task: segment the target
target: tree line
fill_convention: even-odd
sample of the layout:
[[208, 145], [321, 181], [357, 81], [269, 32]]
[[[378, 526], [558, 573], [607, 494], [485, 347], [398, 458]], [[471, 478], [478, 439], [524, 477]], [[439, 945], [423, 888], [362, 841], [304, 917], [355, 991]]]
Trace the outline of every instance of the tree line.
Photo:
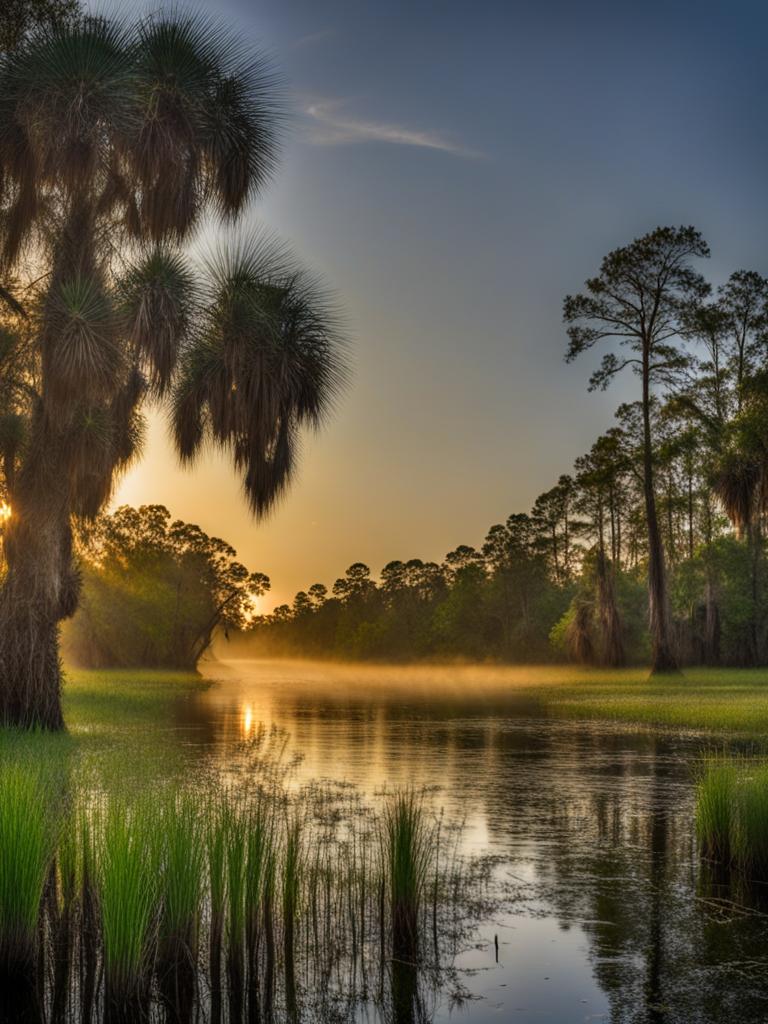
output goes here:
[[618, 407], [614, 423], [552, 488], [537, 498], [530, 513], [513, 515], [491, 528], [480, 549], [461, 545], [441, 562], [391, 561], [375, 581], [364, 563], [354, 563], [329, 591], [320, 583], [255, 622], [252, 634], [269, 650], [357, 657], [414, 657], [455, 656], [525, 661], [564, 657], [584, 663], [614, 666], [647, 660], [655, 672], [673, 671], [685, 664], [763, 665], [768, 658], [768, 589], [766, 578], [766, 518], [768, 503], [768, 279], [753, 271], [738, 270], [715, 289], [698, 269], [710, 249], [694, 227], [662, 227], [608, 254], [581, 293], [565, 297], [563, 312], [569, 340], [566, 359], [572, 361], [597, 345], [605, 350], [588, 386], [602, 390], [625, 370], [638, 380], [637, 398]]

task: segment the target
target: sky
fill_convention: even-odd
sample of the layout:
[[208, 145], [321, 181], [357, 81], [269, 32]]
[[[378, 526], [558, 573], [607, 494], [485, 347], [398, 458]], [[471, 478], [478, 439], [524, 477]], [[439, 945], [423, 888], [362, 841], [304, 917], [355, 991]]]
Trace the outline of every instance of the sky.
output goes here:
[[161, 415], [153, 415], [145, 459], [121, 482], [115, 503], [164, 503], [177, 516], [229, 541], [249, 567], [269, 574], [273, 586], [265, 610], [318, 581], [330, 586], [353, 561], [364, 561], [376, 573], [392, 558], [440, 559], [460, 542], [480, 546], [489, 526], [529, 507], [611, 423], [616, 406], [634, 395], [637, 381], [628, 378], [601, 395], [586, 392], [592, 357], [566, 366], [561, 300], [596, 272], [603, 254], [660, 224], [694, 224], [713, 249], [705, 271], [716, 284], [741, 266], [768, 274], [768, 65], [764, 53], [768, 8], [763, 2], [635, 2], [483, 0], [222, 0], [203, 9], [272, 57], [282, 75], [291, 124], [276, 179], [247, 215], [289, 241], [303, 262], [321, 275], [344, 311], [353, 371], [351, 385], [323, 433], [305, 437], [301, 467], [290, 492], [266, 523], [250, 519], [236, 478], [223, 460], [210, 455], [191, 472], [178, 468]]

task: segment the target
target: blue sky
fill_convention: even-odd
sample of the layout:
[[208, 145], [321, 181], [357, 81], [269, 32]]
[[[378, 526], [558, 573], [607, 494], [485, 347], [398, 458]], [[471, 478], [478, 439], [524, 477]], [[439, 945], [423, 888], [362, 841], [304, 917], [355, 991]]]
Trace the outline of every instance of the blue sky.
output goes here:
[[459, 543], [481, 544], [487, 526], [529, 506], [611, 422], [614, 407], [635, 392], [631, 378], [603, 396], [586, 393], [590, 362], [565, 366], [561, 298], [596, 270], [603, 253], [662, 223], [697, 225], [714, 251], [706, 271], [715, 282], [741, 266], [768, 273], [768, 139], [765, 127], [768, 73], [764, 52], [768, 7], [757, 2], [698, 3], [421, 2], [229, 0], [204, 9], [271, 54], [284, 77], [291, 128], [276, 181], [250, 214], [285, 237], [339, 294], [353, 342], [354, 383], [332, 424], [321, 437], [307, 439], [300, 478], [270, 522], [256, 526], [249, 520], [229, 471], [214, 458], [184, 477], [175, 466], [157, 422], [147, 458], [121, 488], [120, 500], [165, 502], [176, 513], [228, 538], [252, 566], [270, 574], [278, 601], [317, 580], [329, 583], [353, 560], [364, 560], [376, 571], [390, 558], [440, 558]]

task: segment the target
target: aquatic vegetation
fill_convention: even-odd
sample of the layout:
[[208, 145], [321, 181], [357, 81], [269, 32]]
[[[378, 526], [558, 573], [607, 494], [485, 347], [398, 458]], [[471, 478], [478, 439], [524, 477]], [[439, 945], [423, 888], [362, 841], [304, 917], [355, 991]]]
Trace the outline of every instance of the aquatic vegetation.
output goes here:
[[37, 943], [37, 928], [44, 888], [53, 858], [55, 826], [38, 771], [27, 765], [3, 767], [0, 783], [0, 970], [9, 978], [33, 962]]
[[194, 959], [197, 953], [205, 861], [203, 838], [198, 829], [200, 818], [200, 800], [194, 793], [171, 793], [161, 811], [161, 839], [160, 902], [162, 906], [161, 937], [161, 949], [166, 955], [175, 956], [180, 949], [186, 949]]
[[118, 1001], [140, 997], [146, 988], [151, 963], [161, 863], [157, 812], [148, 799], [129, 806], [119, 801], [96, 813], [98, 896], [106, 982], [111, 997]]
[[184, 1020], [190, 1015], [194, 1003], [196, 966], [199, 958], [199, 940], [204, 888], [205, 854], [204, 838], [199, 829], [200, 799], [195, 793], [170, 793], [162, 807], [160, 887], [158, 902], [161, 909], [157, 973], [164, 1001], [169, 1008], [178, 1008], [177, 1016]]
[[205, 827], [204, 834], [206, 847], [209, 887], [209, 973], [212, 1000], [220, 999], [221, 983], [222, 956], [226, 915], [227, 877], [227, 821], [224, 811], [225, 805], [215, 806], [210, 803], [206, 810]]
[[[190, 676], [77, 673], [66, 695], [73, 730], [66, 737], [3, 733], [0, 749], [0, 933], [14, 936], [12, 907], [27, 890], [22, 958], [16, 960], [19, 985], [0, 992], [0, 1020], [38, 1020], [41, 1006], [50, 1024], [78, 1024], [104, 1020], [116, 1024], [142, 1019], [175, 1021], [286, 1018], [351, 1021], [362, 1012], [390, 1018], [393, 1004], [409, 1006], [447, 981], [454, 957], [477, 919], [478, 876], [465, 875], [462, 862], [437, 835], [434, 796], [411, 790], [366, 800], [353, 786], [319, 782], [300, 784], [284, 731], [258, 728], [244, 742], [231, 769], [190, 757], [182, 743], [170, 750], [166, 725], [172, 704], [179, 708], [209, 684]], [[396, 960], [396, 952], [408, 953], [408, 970]]]
[[[153, 1000], [162, 1001], [167, 1019], [191, 1022], [202, 999], [214, 1020], [258, 1019], [260, 1012], [299, 1013], [299, 999], [327, 1000], [331, 978], [361, 979], [362, 996], [350, 980], [353, 1001], [372, 997], [391, 1000], [413, 999], [421, 982], [420, 965], [429, 966], [433, 984], [436, 969], [419, 934], [433, 919], [447, 958], [456, 941], [456, 905], [461, 899], [461, 870], [456, 859], [438, 856], [435, 825], [425, 797], [413, 790], [389, 795], [382, 806], [366, 806], [353, 793], [315, 786], [292, 792], [275, 782], [232, 790], [217, 781], [200, 790], [173, 785], [159, 795], [143, 791], [132, 796], [74, 788], [57, 830], [50, 806], [42, 797], [38, 776], [25, 764], [0, 767], [0, 922], [4, 955], [13, 950], [30, 992], [43, 991], [53, 1021], [86, 1021], [101, 1004], [110, 1023], [151, 1017]], [[368, 989], [370, 971], [378, 972], [377, 984]], [[412, 965], [406, 977], [398, 964]]]
[[723, 864], [728, 864], [752, 878], [763, 880], [768, 878], [768, 764], [763, 761], [744, 757], [714, 759], [707, 763], [697, 786], [696, 822], [698, 836], [703, 854]]
[[732, 821], [734, 809], [734, 795], [737, 774], [736, 767], [731, 761], [723, 759], [710, 759], [697, 785], [696, 814], [696, 830], [702, 850], [706, 856], [716, 860], [730, 861], [732, 836]]
[[433, 830], [427, 823], [423, 798], [412, 790], [394, 794], [385, 807], [382, 820], [382, 860], [385, 871], [384, 881], [389, 898], [390, 919], [392, 932], [393, 954], [397, 959], [413, 959], [417, 958], [420, 913], [426, 893], [430, 865], [437, 849], [433, 842]]
[[[291, 1016], [298, 1014], [300, 997], [326, 998], [329, 979], [366, 977], [373, 964], [380, 974], [379, 993], [391, 959], [407, 956], [415, 966], [431, 890], [426, 882], [437, 868], [424, 799], [414, 792], [391, 795], [382, 809], [366, 806], [350, 794], [312, 786], [292, 794], [274, 782], [235, 792], [216, 782], [201, 791], [173, 786], [159, 796], [74, 790], [56, 834], [36, 780], [25, 766], [0, 769], [0, 784], [5, 795], [26, 784], [25, 799], [16, 801], [27, 816], [32, 805], [38, 808], [37, 858], [19, 860], [12, 843], [4, 844], [5, 860], [16, 871], [36, 862], [33, 899], [25, 907], [25, 958], [21, 967], [33, 993], [38, 983], [48, 987], [53, 1020], [88, 1021], [95, 1007], [103, 1004], [107, 1021], [123, 1022], [147, 1017], [154, 999], [162, 1001], [168, 1019], [191, 1021], [201, 999], [210, 1005], [211, 1019], [239, 1020], [282, 1008]], [[446, 862], [440, 871], [451, 877], [430, 909], [449, 945], [455, 941], [455, 915], [449, 906], [457, 897], [458, 864]], [[39, 936], [46, 936], [40, 957], [34, 957]], [[402, 988], [402, 972], [395, 969], [392, 980]], [[4, 904], [4, 925], [12, 920]]]

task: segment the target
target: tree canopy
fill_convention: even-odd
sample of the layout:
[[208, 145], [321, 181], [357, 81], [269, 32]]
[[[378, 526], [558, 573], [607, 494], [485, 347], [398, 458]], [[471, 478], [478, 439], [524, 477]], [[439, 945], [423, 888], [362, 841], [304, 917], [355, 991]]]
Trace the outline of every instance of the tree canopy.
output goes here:
[[193, 668], [210, 645], [217, 630], [246, 629], [254, 614], [255, 600], [269, 590], [270, 580], [262, 573], [249, 571], [237, 559], [235, 550], [223, 540], [208, 536], [199, 526], [172, 519], [169, 510], [160, 504], [137, 508], [122, 506], [112, 513], [99, 516], [80, 538], [81, 570], [85, 579], [80, 610], [66, 629], [66, 649], [70, 657], [88, 667], [131, 666]]

